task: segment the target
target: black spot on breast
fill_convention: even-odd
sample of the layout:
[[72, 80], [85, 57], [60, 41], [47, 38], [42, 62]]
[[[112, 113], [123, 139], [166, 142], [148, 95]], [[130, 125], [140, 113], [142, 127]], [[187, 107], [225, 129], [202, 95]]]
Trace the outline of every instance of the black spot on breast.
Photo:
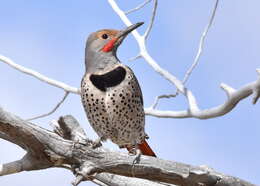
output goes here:
[[102, 91], [106, 91], [107, 88], [115, 86], [119, 84], [125, 79], [126, 71], [123, 67], [118, 67], [113, 70], [104, 74], [100, 75], [97, 75], [93, 74], [90, 76], [90, 80], [96, 88], [100, 89]]

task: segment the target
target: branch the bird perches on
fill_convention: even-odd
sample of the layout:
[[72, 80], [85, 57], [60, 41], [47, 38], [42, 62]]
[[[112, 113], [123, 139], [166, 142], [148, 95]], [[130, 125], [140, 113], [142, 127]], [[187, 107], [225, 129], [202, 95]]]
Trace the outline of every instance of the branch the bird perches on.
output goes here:
[[193, 166], [185, 164], [161, 159], [148, 156], [141, 156], [140, 163], [133, 165], [134, 156], [130, 156], [126, 153], [118, 152], [114, 152], [102, 147], [94, 149], [91, 146], [92, 141], [88, 138], [78, 122], [71, 116], [60, 117], [58, 121], [53, 122], [55, 128], [53, 132], [40, 127], [0, 108], [0, 138], [4, 139], [19, 146], [28, 152], [22, 159], [12, 162], [0, 165], [0, 176], [26, 171], [38, 170], [56, 167], [68, 169], [74, 173], [76, 177], [72, 185], [77, 185], [84, 180], [89, 180], [99, 185], [125, 185], [130, 186], [139, 185], [162, 186], [166, 183], [180, 185], [220, 185], [233, 186], [237, 185], [244, 186], [251, 186], [253, 185], [240, 179], [222, 174], [217, 172], [212, 169], [205, 166]]

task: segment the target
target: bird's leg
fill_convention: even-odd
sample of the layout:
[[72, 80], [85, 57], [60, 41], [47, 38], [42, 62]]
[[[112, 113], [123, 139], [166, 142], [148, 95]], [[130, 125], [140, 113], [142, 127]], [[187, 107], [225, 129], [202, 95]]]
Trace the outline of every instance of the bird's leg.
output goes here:
[[82, 138], [83, 139], [79, 139], [73, 140], [72, 148], [74, 148], [78, 145], [81, 145], [88, 146], [92, 144], [92, 141], [91, 140]]
[[135, 177], [134, 171], [134, 167], [136, 163], [137, 165], [140, 161], [140, 158], [142, 154], [140, 149], [139, 149], [137, 144], [133, 146], [130, 153], [130, 150], [129, 153], [131, 155], [135, 155], [135, 157], [132, 163], [132, 167], [131, 172], [132, 172], [132, 176]]
[[141, 151], [138, 146], [138, 144], [129, 146], [125, 147], [127, 148], [129, 152], [127, 153], [131, 156], [135, 156], [134, 161], [133, 159], [133, 164], [138, 163], [140, 160], [140, 156], [142, 155]]
[[135, 151], [135, 157], [133, 161], [133, 165], [139, 163], [140, 162], [140, 158], [142, 154], [140, 149], [139, 149], [137, 145], [136, 144]]
[[103, 145], [102, 144], [101, 142], [106, 140], [106, 138], [102, 136], [103, 137], [100, 137], [94, 141], [92, 143], [91, 147], [94, 149], [99, 147]]

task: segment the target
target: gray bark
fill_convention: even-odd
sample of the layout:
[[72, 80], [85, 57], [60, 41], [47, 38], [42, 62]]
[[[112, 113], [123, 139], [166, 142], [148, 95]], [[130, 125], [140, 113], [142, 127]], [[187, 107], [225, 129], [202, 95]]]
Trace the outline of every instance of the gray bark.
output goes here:
[[21, 147], [27, 151], [27, 154], [20, 160], [5, 164], [0, 167], [0, 176], [19, 172], [44, 169], [54, 167], [63, 167], [75, 173], [76, 178], [72, 184], [76, 185], [83, 181], [89, 180], [99, 185], [123, 185], [127, 186], [142, 185], [147, 185], [155, 186], [172, 184], [177, 185], [198, 186], [202, 185], [209, 186], [252, 186], [252, 184], [235, 177], [224, 175], [206, 167], [194, 166], [147, 156], [141, 156], [140, 161], [133, 165], [134, 156], [130, 156], [125, 153], [108, 151], [108, 149], [101, 147], [94, 149], [91, 148], [92, 141], [87, 138], [85, 133], [76, 120], [71, 116], [65, 116], [60, 118], [54, 126], [54, 132], [47, 130], [7, 112], [0, 108], [0, 138], [4, 139]]

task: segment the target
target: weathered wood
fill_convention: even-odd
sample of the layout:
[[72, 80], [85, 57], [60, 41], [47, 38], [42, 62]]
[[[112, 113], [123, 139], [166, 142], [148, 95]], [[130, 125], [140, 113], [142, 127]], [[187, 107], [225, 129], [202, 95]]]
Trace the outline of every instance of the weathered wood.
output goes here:
[[140, 162], [133, 166], [133, 161], [135, 157], [122, 152], [114, 152], [102, 147], [94, 149], [91, 148], [91, 140], [87, 139], [86, 134], [75, 119], [71, 116], [61, 117], [55, 126], [56, 133], [45, 129], [24, 120], [0, 108], [0, 137], [22, 147], [27, 151], [27, 155], [20, 160], [0, 166], [0, 175], [5, 175], [23, 171], [38, 170], [53, 167], [63, 167], [76, 173], [76, 180], [75, 185], [84, 179], [89, 179], [96, 183], [98, 181], [104, 183], [104, 185], [122, 185], [124, 182], [126, 186], [139, 185], [150, 185], [154, 186], [163, 185], [162, 183], [181, 185], [197, 186], [201, 185], [234, 186], [249, 186], [254, 185], [240, 179], [222, 174], [206, 167], [193, 166], [176, 162], [164, 160], [157, 158], [145, 156], [141, 156]]

